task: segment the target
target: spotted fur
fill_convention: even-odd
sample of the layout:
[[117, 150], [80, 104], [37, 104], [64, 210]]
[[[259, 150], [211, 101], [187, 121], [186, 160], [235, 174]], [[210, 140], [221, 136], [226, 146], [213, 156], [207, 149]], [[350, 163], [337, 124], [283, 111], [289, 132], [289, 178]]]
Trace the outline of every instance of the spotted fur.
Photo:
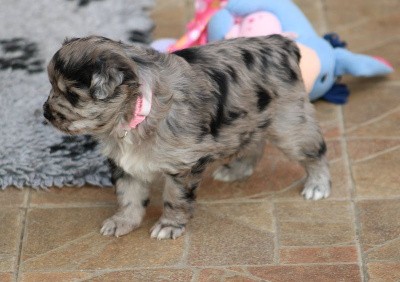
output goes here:
[[[57, 128], [71, 134], [91, 134], [102, 144], [104, 154], [110, 159], [115, 173], [114, 178], [120, 208], [117, 214], [105, 221], [101, 230], [104, 235], [124, 235], [140, 225], [149, 199], [148, 190], [149, 184], [160, 172], [165, 175], [166, 181], [164, 192], [164, 213], [151, 230], [151, 237], [161, 239], [179, 237], [184, 232], [186, 224], [192, 215], [196, 197], [196, 191], [205, 168], [212, 161], [223, 158], [231, 158], [231, 163], [216, 169], [214, 178], [223, 181], [233, 181], [250, 176], [261, 157], [266, 141], [274, 143], [289, 157], [301, 163], [308, 173], [303, 194], [306, 199], [319, 199], [327, 197], [330, 192], [330, 176], [326, 159], [326, 146], [314, 116], [314, 110], [307, 98], [299, 68], [300, 55], [296, 46], [290, 39], [277, 35], [267, 37], [241, 38], [223, 41], [166, 54], [137, 45], [130, 45], [95, 36], [66, 41], [49, 63], [48, 71], [52, 89], [44, 107], [45, 116]], [[149, 85], [153, 93], [153, 106], [149, 115], [136, 129], [131, 129], [125, 136], [124, 132], [131, 119], [137, 98], [141, 93], [143, 84]]]

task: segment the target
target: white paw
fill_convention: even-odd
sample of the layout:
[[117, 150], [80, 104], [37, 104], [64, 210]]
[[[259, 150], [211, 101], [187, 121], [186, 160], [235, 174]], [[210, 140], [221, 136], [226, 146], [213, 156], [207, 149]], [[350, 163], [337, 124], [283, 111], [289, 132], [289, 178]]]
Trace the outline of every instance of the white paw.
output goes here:
[[331, 190], [329, 181], [326, 181], [322, 183], [312, 182], [307, 182], [301, 194], [303, 195], [305, 199], [310, 200], [319, 200], [325, 198], [327, 198], [330, 194]]
[[150, 229], [151, 234], [151, 238], [157, 238], [158, 240], [167, 239], [175, 239], [179, 237], [183, 234], [185, 230], [185, 226], [181, 225], [177, 225], [165, 224], [159, 221]]
[[128, 233], [139, 226], [139, 224], [133, 222], [121, 217], [115, 216], [114, 216], [107, 219], [103, 222], [102, 227], [100, 231], [101, 234], [107, 236], [114, 236], [119, 237]]
[[249, 166], [244, 168], [240, 167], [245, 170], [241, 170], [235, 169], [233, 167], [225, 166], [219, 166], [213, 173], [213, 179], [225, 182], [230, 182], [245, 178], [252, 175], [253, 173], [253, 168]]

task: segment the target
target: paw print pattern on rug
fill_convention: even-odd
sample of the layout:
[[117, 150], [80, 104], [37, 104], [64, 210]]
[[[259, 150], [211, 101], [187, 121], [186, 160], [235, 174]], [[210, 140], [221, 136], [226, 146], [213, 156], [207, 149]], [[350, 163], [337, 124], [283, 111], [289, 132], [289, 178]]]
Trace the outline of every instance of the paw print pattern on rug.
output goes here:
[[53, 154], [63, 155], [64, 157], [69, 158], [74, 160], [78, 159], [84, 155], [85, 153], [90, 152], [94, 150], [98, 144], [94, 139], [87, 135], [80, 135], [76, 136], [63, 136], [61, 143], [50, 146], [50, 153]]
[[[77, 3], [79, 7], [83, 7], [86, 6], [90, 4], [90, 2], [101, 1], [103, 0], [78, 0]], [[74, 0], [67, 0], [70, 1], [76, 1]]]
[[43, 65], [43, 60], [37, 58], [39, 54], [37, 44], [29, 41], [28, 39], [22, 38], [11, 38], [9, 39], [0, 39], [0, 70], [12, 69], [13, 70], [25, 70], [31, 74], [41, 72], [44, 70]]

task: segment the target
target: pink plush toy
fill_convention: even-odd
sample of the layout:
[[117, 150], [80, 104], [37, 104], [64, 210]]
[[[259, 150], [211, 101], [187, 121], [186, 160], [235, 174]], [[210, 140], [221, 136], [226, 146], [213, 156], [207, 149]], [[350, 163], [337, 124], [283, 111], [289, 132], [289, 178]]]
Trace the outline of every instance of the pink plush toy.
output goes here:
[[225, 36], [226, 39], [240, 37], [251, 37], [280, 33], [282, 32], [282, 28], [278, 18], [271, 13], [263, 11], [259, 11], [251, 14], [243, 18], [235, 17], [235, 23], [229, 32]]

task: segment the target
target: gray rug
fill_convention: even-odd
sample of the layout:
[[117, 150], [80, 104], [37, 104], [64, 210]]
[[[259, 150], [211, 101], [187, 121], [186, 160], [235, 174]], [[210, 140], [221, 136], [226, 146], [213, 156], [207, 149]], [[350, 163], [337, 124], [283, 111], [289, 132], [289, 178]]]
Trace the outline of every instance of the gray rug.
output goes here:
[[58, 132], [46, 122], [42, 115], [42, 106], [48, 95], [50, 88], [45, 70], [48, 62], [66, 37], [79, 37], [87, 35], [96, 34], [118, 40], [147, 42], [153, 24], [147, 15], [154, 1], [152, 0], [1, 0], [0, 17], [0, 187], [4, 189], [9, 186], [41, 188], [56, 186], [81, 186], [85, 184], [104, 186], [110, 186], [110, 175], [106, 160], [99, 153], [97, 143], [87, 136], [66, 136]]

